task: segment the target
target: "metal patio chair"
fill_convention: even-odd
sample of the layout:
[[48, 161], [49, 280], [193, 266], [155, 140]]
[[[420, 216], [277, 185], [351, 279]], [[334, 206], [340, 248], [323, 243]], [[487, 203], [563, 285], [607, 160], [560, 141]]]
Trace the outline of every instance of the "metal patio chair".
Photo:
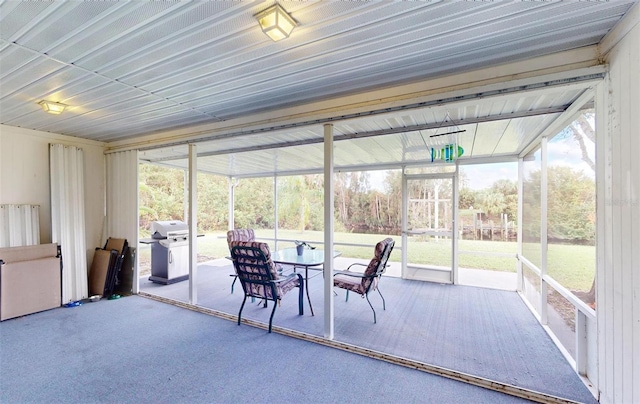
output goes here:
[[355, 266], [364, 266], [367, 264], [357, 263], [350, 265], [345, 271], [336, 271], [334, 274], [334, 287], [342, 288], [346, 290], [346, 301], [348, 301], [349, 291], [357, 293], [367, 300], [373, 312], [374, 318], [374, 323], [376, 323], [376, 313], [369, 299], [368, 295], [371, 290], [377, 290], [381, 297], [383, 302], [383, 310], [386, 310], [385, 300], [379, 288], [379, 282], [382, 275], [386, 269], [388, 260], [395, 243], [392, 238], [386, 238], [375, 245], [375, 253], [373, 258], [366, 267], [364, 273], [351, 271], [351, 268]]
[[[227, 240], [230, 251], [231, 249], [231, 243], [235, 241], [255, 241], [255, 233], [253, 229], [232, 229], [227, 232]], [[238, 276], [234, 273], [229, 275], [234, 278], [231, 287], [231, 293], [233, 294], [234, 290], [234, 286]]]
[[276, 266], [272, 260], [268, 243], [235, 241], [230, 243], [231, 249], [231, 256], [237, 276], [243, 288], [244, 296], [238, 316], [238, 326], [241, 321], [241, 316], [247, 297], [264, 299], [266, 307], [268, 301], [273, 301], [273, 307], [269, 321], [269, 333], [272, 329], [272, 322], [276, 308], [285, 294], [298, 286], [299, 291], [298, 296], [299, 315], [303, 315], [304, 278], [298, 273], [292, 273], [284, 277], [280, 277]]

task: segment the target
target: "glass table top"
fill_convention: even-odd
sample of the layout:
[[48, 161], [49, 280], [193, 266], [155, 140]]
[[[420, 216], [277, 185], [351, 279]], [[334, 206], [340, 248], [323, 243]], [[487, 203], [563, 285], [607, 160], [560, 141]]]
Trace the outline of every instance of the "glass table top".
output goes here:
[[[296, 248], [289, 248], [285, 249], [279, 250], [272, 254], [273, 261], [277, 263], [304, 266], [315, 266], [324, 264], [324, 251], [317, 249], [304, 249], [301, 257], [297, 253]], [[338, 251], [334, 251], [334, 258], [342, 254]]]

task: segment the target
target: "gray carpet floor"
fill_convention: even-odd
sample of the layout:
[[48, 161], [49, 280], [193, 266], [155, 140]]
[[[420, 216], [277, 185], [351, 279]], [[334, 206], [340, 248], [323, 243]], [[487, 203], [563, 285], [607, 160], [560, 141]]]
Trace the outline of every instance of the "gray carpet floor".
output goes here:
[[[516, 403], [525, 401], [515, 397], [381, 361], [248, 326], [239, 326], [229, 321], [138, 296], [130, 296], [117, 300], [86, 303], [79, 307], [54, 309], [0, 323], [0, 402], [7, 403], [331, 403], [339, 402], [402, 403]], [[279, 313], [281, 322], [287, 313]]]
[[[370, 297], [378, 318], [377, 324], [373, 324], [373, 314], [367, 302], [352, 293], [347, 303], [344, 299], [344, 292], [339, 290], [335, 300], [335, 340], [536, 391], [580, 402], [597, 402], [516, 292], [464, 286], [446, 285], [388, 277], [383, 279], [380, 285], [386, 300], [386, 310], [382, 311], [382, 301], [376, 292]], [[242, 300], [242, 289], [237, 283], [235, 293], [230, 293], [232, 267], [226, 260], [218, 260], [198, 266], [198, 305], [236, 315]], [[319, 336], [323, 335], [323, 305], [322, 276], [315, 276], [308, 284], [315, 315], [311, 316], [305, 299], [305, 316], [298, 316], [296, 289], [286, 295], [274, 318], [274, 325]], [[188, 281], [168, 285], [160, 285], [142, 281], [141, 287], [144, 291], [184, 302], [188, 301]], [[267, 309], [256, 303], [246, 304], [242, 317], [268, 323], [271, 307]]]

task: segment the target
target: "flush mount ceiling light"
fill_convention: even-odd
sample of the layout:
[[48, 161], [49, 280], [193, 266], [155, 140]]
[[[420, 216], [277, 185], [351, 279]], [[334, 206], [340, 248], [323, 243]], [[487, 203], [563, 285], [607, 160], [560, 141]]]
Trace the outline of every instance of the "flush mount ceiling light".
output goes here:
[[38, 103], [43, 109], [45, 111], [51, 114], [56, 114], [56, 115], [60, 114], [64, 111], [67, 106], [67, 105], [61, 103], [50, 101], [43, 100]]
[[277, 3], [254, 16], [258, 20], [263, 32], [267, 35], [274, 41], [278, 41], [289, 37], [292, 31], [297, 25], [296, 21]]

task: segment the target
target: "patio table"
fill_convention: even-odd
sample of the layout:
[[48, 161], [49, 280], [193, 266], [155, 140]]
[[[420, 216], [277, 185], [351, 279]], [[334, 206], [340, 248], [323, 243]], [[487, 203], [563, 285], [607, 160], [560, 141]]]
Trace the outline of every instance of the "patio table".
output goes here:
[[[293, 266], [294, 272], [296, 268], [305, 268], [305, 274], [306, 292], [312, 316], [314, 314], [313, 309], [309, 295], [308, 274], [309, 269], [316, 270], [324, 270], [324, 250], [310, 249], [305, 248], [302, 255], [297, 255], [297, 248], [288, 248], [286, 249], [279, 250], [272, 254], [272, 258], [275, 263]], [[340, 256], [342, 252], [334, 251], [334, 258]], [[313, 268], [313, 267], [322, 266], [322, 268]]]

